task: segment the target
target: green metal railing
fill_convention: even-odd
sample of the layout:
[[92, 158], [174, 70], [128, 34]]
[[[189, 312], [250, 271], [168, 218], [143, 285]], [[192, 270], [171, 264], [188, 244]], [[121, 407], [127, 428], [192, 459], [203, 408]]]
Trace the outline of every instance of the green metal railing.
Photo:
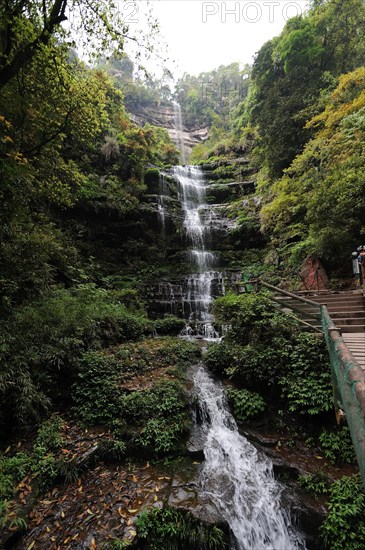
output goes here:
[[357, 459], [358, 464], [364, 486], [365, 486], [365, 373], [353, 356], [344, 341], [339, 330], [335, 325], [329, 314], [326, 306], [321, 304], [322, 325], [330, 357], [331, 369], [334, 393], [335, 409], [342, 409], [345, 413]]

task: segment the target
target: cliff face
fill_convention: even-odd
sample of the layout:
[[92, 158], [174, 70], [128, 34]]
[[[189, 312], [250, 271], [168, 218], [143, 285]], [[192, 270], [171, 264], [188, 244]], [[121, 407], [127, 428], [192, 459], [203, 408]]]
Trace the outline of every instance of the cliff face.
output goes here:
[[143, 126], [147, 123], [166, 128], [172, 140], [178, 148], [183, 143], [187, 161], [189, 158], [193, 147], [197, 144], [204, 142], [209, 136], [209, 127], [194, 127], [188, 128], [182, 124], [181, 132], [177, 126], [176, 113], [173, 103], [162, 103], [158, 106], [143, 106], [141, 105], [135, 106], [130, 114], [132, 120], [140, 126]]

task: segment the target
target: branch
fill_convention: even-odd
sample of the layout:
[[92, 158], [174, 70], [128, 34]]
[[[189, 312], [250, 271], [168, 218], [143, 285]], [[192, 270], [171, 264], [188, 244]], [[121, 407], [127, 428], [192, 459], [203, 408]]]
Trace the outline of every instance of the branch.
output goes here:
[[59, 24], [67, 19], [65, 12], [67, 5], [67, 0], [56, 0], [51, 10], [49, 18], [45, 18], [43, 28], [39, 35], [33, 41], [18, 49], [12, 59], [6, 62], [0, 70], [0, 88], [4, 87], [19, 71], [23, 67], [31, 61], [39, 48], [43, 45], [47, 45], [55, 29]]

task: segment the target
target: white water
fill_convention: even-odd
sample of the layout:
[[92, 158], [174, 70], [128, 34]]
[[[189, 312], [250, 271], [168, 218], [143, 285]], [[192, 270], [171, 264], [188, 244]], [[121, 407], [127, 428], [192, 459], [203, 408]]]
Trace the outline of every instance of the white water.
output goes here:
[[[192, 264], [196, 266], [196, 272], [189, 275], [186, 279], [186, 301], [190, 310], [189, 322], [196, 321], [198, 325], [198, 334], [209, 340], [216, 339], [220, 337], [212, 324], [213, 318], [211, 312], [213, 282], [219, 294], [223, 294], [223, 274], [213, 269], [218, 263], [217, 257], [210, 251], [206, 250], [205, 243], [209, 239], [211, 227], [199, 213], [208, 207], [205, 203], [206, 197], [206, 186], [201, 168], [196, 166], [178, 166], [173, 168], [173, 174], [178, 186], [178, 193], [182, 208], [184, 219], [184, 227], [188, 241], [191, 246], [189, 253]], [[188, 325], [184, 335], [191, 336], [194, 331]]]
[[222, 384], [213, 380], [203, 366], [198, 366], [193, 375], [194, 388], [202, 411], [202, 427], [205, 437], [204, 453], [205, 457], [202, 474], [202, 488], [204, 496], [208, 496], [218, 509], [220, 514], [227, 522], [234, 536], [236, 550], [305, 550], [306, 546], [302, 535], [293, 527], [289, 513], [281, 508], [280, 497], [282, 488], [273, 476], [272, 464], [264, 455], [259, 455], [255, 447], [245, 438], [239, 434], [235, 421], [228, 409]]
[[180, 152], [182, 164], [186, 164], [186, 155], [183, 138], [183, 129], [182, 118], [181, 107], [178, 103], [174, 102], [174, 126], [175, 128], [177, 145]]

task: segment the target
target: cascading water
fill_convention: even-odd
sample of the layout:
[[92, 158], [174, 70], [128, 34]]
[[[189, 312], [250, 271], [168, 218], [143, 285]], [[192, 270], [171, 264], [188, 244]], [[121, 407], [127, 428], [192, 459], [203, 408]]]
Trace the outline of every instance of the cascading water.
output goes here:
[[183, 138], [183, 131], [182, 116], [181, 109], [180, 105], [176, 102], [173, 103], [174, 109], [174, 126], [176, 134], [176, 140], [178, 148], [180, 152], [182, 164], [186, 164], [186, 156]]
[[[200, 215], [200, 211], [205, 208], [206, 186], [201, 168], [196, 166], [178, 166], [173, 168], [173, 175], [178, 185], [178, 192], [184, 218], [184, 226], [188, 240], [192, 247], [189, 252], [191, 262], [196, 268], [197, 272], [189, 275], [185, 280], [186, 290], [186, 295], [184, 299], [188, 307], [184, 307], [186, 312], [190, 310], [189, 322], [197, 322], [198, 334], [207, 339], [217, 339], [219, 335], [212, 325], [211, 305], [212, 301], [212, 287], [215, 286], [215, 294], [223, 294], [223, 274], [213, 269], [218, 263], [217, 257], [210, 251], [206, 250], [206, 243], [210, 236], [210, 225], [205, 222]], [[187, 327], [186, 335], [191, 335], [192, 331], [191, 327]]]
[[303, 537], [293, 526], [290, 516], [280, 505], [281, 487], [274, 477], [271, 463], [266, 457], [259, 455], [254, 446], [238, 432], [237, 426], [227, 407], [225, 395], [222, 384], [213, 380], [203, 366], [197, 366], [193, 375], [194, 389], [199, 401], [201, 413], [201, 426], [205, 439], [204, 451], [205, 457], [201, 478], [203, 497], [208, 497], [214, 503], [220, 514], [227, 522], [235, 539], [235, 549], [240, 550], [304, 550], [306, 546]]

